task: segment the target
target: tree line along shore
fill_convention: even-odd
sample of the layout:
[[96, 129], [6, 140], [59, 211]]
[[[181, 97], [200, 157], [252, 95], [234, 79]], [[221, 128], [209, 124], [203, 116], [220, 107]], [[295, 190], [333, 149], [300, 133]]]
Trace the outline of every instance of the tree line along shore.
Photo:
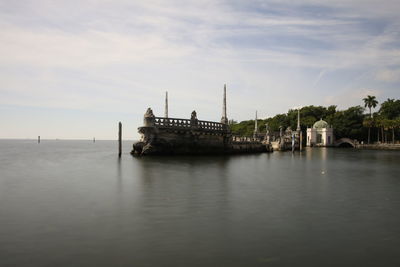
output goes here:
[[[336, 139], [347, 137], [353, 139], [366, 143], [398, 143], [400, 139], [400, 100], [390, 99], [379, 103], [375, 96], [368, 96], [362, 100], [364, 104], [350, 107], [344, 110], [338, 110], [336, 105], [332, 105], [327, 107], [321, 106], [305, 106], [300, 109], [301, 125], [301, 130], [304, 132], [318, 120], [322, 118], [333, 127]], [[279, 127], [296, 129], [298, 109], [290, 109], [286, 114], [278, 114], [271, 118], [257, 120], [259, 132], [265, 132], [267, 123], [270, 131], [279, 131]], [[230, 124], [231, 131], [235, 134], [249, 136], [253, 135], [255, 122], [254, 120], [247, 120], [239, 123], [231, 119]], [[377, 108], [375, 112], [371, 112], [373, 108]]]

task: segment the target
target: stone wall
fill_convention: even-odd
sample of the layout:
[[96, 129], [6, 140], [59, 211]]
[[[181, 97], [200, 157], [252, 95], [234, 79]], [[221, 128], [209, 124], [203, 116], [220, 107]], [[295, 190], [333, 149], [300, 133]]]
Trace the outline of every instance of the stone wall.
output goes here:
[[160, 154], [192, 154], [225, 153], [249, 153], [270, 151], [269, 146], [261, 142], [260, 138], [248, 137], [238, 137], [232, 135], [227, 124], [209, 121], [198, 120], [195, 110], [193, 111], [190, 119], [155, 117], [149, 108], [144, 117], [144, 126], [138, 129], [141, 136], [141, 140], [133, 145], [132, 153], [141, 155]]
[[382, 150], [400, 150], [400, 144], [358, 144], [357, 143], [356, 148], [361, 149], [365, 149]]

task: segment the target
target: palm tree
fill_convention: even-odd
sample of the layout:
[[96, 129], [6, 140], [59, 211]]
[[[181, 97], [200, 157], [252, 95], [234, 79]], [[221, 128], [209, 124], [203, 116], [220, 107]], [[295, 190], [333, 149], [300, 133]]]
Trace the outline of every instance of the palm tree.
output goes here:
[[363, 126], [366, 127], [368, 127], [368, 144], [370, 144], [370, 128], [374, 126], [374, 120], [371, 118], [365, 118], [363, 122]]
[[[394, 128], [398, 128], [396, 129], [400, 128], [400, 116], [398, 119], [397, 117], [394, 121]], [[393, 133], [393, 143], [395, 143], [395, 140], [394, 129], [392, 133]]]
[[[394, 130], [396, 126], [396, 124], [395, 120], [385, 119], [385, 126], [386, 130], [391, 130], [392, 132], [392, 141], [393, 145], [395, 142], [394, 138], [395, 140]], [[387, 142], [389, 143], [388, 140]]]
[[375, 108], [377, 106], [378, 102], [379, 101], [377, 101], [375, 96], [372, 96], [368, 95], [367, 97], [363, 99], [365, 105], [364, 106], [369, 108], [370, 114], [370, 118], [372, 118], [371, 108]]
[[[367, 97], [363, 99], [364, 103], [365, 103], [365, 107], [368, 107], [369, 109], [370, 115], [370, 119], [372, 119], [372, 114], [371, 110], [372, 106], [374, 108], [377, 106], [378, 102], [375, 96], [372, 96], [368, 95]], [[368, 127], [368, 145], [370, 142], [370, 131], [371, 127]]]
[[397, 125], [397, 124], [396, 120], [392, 120], [390, 121], [390, 125], [392, 132], [392, 143], [395, 144], [395, 129]]

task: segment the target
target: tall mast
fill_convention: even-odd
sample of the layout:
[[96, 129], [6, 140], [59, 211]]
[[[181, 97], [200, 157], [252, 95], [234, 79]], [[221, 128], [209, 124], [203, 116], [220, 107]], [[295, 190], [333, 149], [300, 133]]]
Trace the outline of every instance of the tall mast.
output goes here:
[[168, 93], [166, 90], [165, 101], [165, 118], [168, 118]]
[[228, 121], [226, 107], [226, 84], [224, 84], [224, 88], [223, 103], [223, 107], [222, 114], [221, 123], [226, 124], [228, 124]]

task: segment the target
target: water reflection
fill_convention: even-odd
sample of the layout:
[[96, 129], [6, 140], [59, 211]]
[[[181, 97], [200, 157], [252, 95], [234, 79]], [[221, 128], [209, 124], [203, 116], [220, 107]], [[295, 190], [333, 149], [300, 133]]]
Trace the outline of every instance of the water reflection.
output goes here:
[[[262, 265], [281, 266], [325, 266], [328, 261], [331, 266], [399, 266], [398, 251], [400, 244], [399, 236], [400, 180], [398, 176], [398, 162], [400, 152], [307, 148], [301, 153], [278, 153], [251, 155], [192, 157], [152, 157], [134, 158], [127, 154], [120, 159], [115, 156], [115, 142], [96, 141], [96, 145], [82, 142], [43, 142], [39, 147], [0, 142], [0, 181], [1, 185], [0, 230], [1, 266], [67, 266], [83, 264], [93, 266], [254, 266]], [[11, 153], [13, 160], [7, 160]]]
[[122, 194], [123, 188], [123, 184], [122, 169], [122, 161], [120, 157], [118, 157], [117, 160], [117, 191], [120, 194]]
[[[210, 216], [219, 218], [224, 217], [221, 223], [230, 218], [225, 216], [230, 212], [231, 194], [230, 196], [229, 166], [231, 159], [230, 157], [181, 157], [167, 157], [137, 158], [142, 187], [141, 198], [142, 207], [148, 211], [144, 213], [144, 220], [154, 222], [158, 222], [161, 218], [169, 220], [180, 220], [178, 223], [180, 230], [190, 234], [202, 220], [206, 226], [209, 222]], [[225, 227], [218, 225], [219, 230], [213, 229], [207, 231], [221, 231]], [[163, 209], [159, 209], [160, 203]], [[151, 224], [154, 227], [161, 227]]]

